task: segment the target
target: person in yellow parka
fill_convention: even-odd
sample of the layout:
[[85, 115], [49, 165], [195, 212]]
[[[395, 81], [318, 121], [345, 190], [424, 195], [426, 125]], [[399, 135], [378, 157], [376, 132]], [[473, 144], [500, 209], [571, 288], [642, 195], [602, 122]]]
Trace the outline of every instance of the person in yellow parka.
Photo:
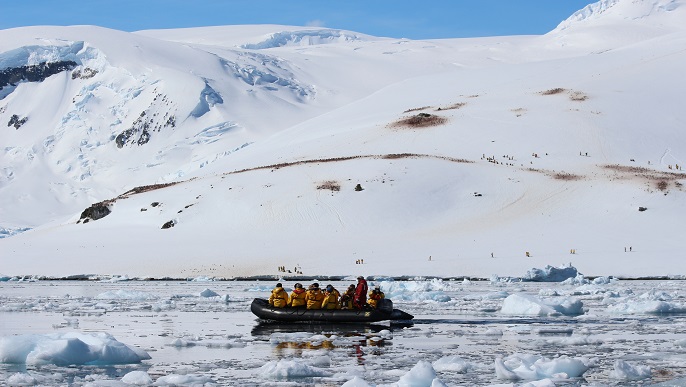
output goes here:
[[340, 302], [342, 309], [352, 309], [353, 307], [353, 300], [355, 293], [355, 285], [351, 284], [340, 298]]
[[307, 302], [307, 309], [322, 309], [322, 303], [324, 299], [324, 294], [319, 287], [319, 283], [313, 283], [308, 289], [305, 298]]
[[340, 294], [338, 290], [337, 290], [330, 284], [326, 286], [324, 294], [324, 299], [322, 303], [322, 309], [341, 309], [341, 306], [339, 302]]
[[282, 283], [277, 283], [275, 288], [273, 289], [268, 301], [271, 306], [278, 308], [282, 308], [287, 306], [288, 300], [288, 294], [283, 288]]
[[378, 303], [381, 299], [385, 298], [385, 294], [381, 291], [380, 286], [376, 286], [369, 294], [369, 298], [367, 302], [367, 304], [373, 308], [376, 308]]
[[288, 301], [288, 305], [292, 307], [299, 307], [306, 306], [307, 302], [305, 298], [306, 296], [306, 291], [300, 283], [296, 283]]

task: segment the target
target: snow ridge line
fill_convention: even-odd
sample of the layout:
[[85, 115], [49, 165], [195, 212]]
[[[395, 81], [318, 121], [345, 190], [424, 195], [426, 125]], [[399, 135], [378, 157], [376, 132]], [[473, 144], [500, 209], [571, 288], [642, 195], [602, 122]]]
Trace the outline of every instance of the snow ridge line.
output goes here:
[[[404, 153], [396, 154], [374, 155], [366, 155], [346, 156], [333, 158], [315, 159], [281, 163], [242, 169], [225, 173], [222, 175], [228, 175], [267, 169], [277, 169], [299, 165], [318, 163], [337, 162], [358, 159], [390, 159], [413, 158], [430, 158], [443, 160], [460, 163], [474, 163], [474, 161], [446, 156], [439, 156], [426, 154]], [[92, 206], [107, 206], [114, 203], [119, 199], [126, 199], [133, 195], [164, 188], [198, 179], [196, 178], [191, 178], [191, 179], [168, 183], [147, 185], [135, 187], [111, 199], [107, 199], [97, 203]]]
[[316, 163], [321, 163], [347, 161], [357, 159], [390, 159], [413, 158], [430, 158], [443, 160], [460, 163], [473, 163], [475, 162], [465, 159], [455, 158], [447, 156], [441, 156], [426, 154], [404, 153], [398, 154], [370, 155], [343, 156], [343, 157], [317, 159], [304, 160], [289, 162], [249, 168], [224, 173], [224, 175], [234, 174], [258, 170], [269, 169], [278, 169], [292, 166]]

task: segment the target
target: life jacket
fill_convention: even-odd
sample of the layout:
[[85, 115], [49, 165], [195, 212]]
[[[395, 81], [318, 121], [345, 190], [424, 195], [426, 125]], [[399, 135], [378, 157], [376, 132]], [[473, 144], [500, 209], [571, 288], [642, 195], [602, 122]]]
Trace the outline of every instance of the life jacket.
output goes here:
[[327, 309], [341, 309], [341, 304], [340, 306], [338, 299], [339, 301], [340, 293], [335, 289], [331, 292], [325, 292], [324, 295], [325, 295], [324, 299], [322, 303], [322, 308]]
[[353, 300], [355, 292], [355, 290], [353, 287], [352, 289], [348, 288], [344, 294], [342, 295], [340, 299], [340, 303], [343, 308], [350, 309], [353, 307]]
[[366, 299], [368, 287], [366, 280], [360, 279], [356, 287], [353, 302], [353, 306], [359, 309], [363, 308], [366, 304]]
[[371, 307], [376, 308], [379, 300], [383, 299], [386, 295], [384, 293], [380, 291], [376, 292], [377, 291], [373, 291], [369, 293], [369, 299], [367, 302]]
[[292, 307], [297, 307], [306, 305], [306, 290], [302, 288], [295, 288], [291, 294], [288, 304]]
[[322, 303], [324, 299], [324, 295], [319, 288], [314, 289], [308, 289], [306, 295], [307, 305], [307, 309], [322, 309]]
[[278, 308], [282, 308], [286, 306], [288, 302], [288, 295], [286, 291], [281, 287], [276, 287], [278, 288], [273, 289], [269, 299], [269, 304], [273, 306]]

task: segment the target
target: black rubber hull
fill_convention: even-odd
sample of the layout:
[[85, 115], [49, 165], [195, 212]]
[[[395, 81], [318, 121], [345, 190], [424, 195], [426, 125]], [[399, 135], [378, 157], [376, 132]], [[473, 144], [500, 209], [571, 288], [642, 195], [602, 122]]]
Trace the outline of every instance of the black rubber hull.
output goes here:
[[378, 309], [352, 310], [341, 309], [339, 310], [331, 310], [321, 309], [315, 310], [303, 308], [274, 308], [269, 305], [267, 300], [259, 298], [255, 298], [251, 305], [251, 312], [261, 319], [285, 322], [316, 322], [339, 323], [370, 323], [388, 320], [410, 320], [414, 316], [393, 308], [391, 312]]

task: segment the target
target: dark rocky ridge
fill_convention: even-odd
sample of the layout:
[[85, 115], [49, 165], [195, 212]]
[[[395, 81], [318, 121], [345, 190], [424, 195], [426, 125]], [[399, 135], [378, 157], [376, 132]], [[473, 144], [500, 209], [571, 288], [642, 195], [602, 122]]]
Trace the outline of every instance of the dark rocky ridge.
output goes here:
[[9, 85], [14, 86], [21, 81], [32, 82], [40, 82], [51, 76], [64, 71], [68, 71], [77, 67], [77, 63], [73, 61], [58, 61], [56, 62], [42, 62], [36, 65], [26, 65], [18, 67], [8, 68], [0, 70], [0, 90]]

